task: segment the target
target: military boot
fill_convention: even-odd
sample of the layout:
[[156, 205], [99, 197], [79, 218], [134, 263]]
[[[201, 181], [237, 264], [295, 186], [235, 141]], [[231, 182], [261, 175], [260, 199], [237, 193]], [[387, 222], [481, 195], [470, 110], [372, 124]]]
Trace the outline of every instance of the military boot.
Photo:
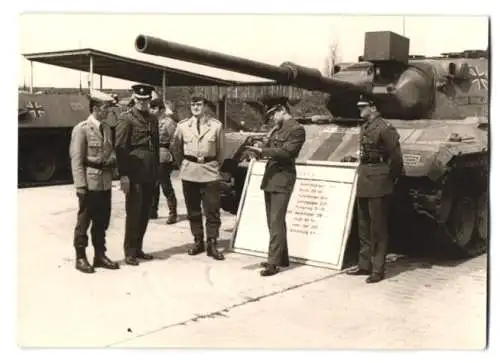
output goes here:
[[191, 255], [197, 255], [205, 251], [205, 249], [203, 237], [195, 237], [194, 245], [188, 249], [188, 254]]
[[217, 240], [214, 238], [209, 238], [207, 242], [207, 256], [213, 257], [216, 260], [224, 260], [224, 256], [222, 252], [217, 249]]
[[170, 213], [167, 219], [166, 224], [173, 224], [177, 222], [177, 213]]
[[94, 262], [93, 264], [94, 268], [101, 267], [101, 268], [112, 269], [119, 269], [119, 266], [117, 262], [112, 261], [106, 256], [104, 252], [100, 252], [96, 251], [94, 258]]
[[76, 263], [75, 265], [76, 269], [84, 273], [93, 273], [95, 272], [94, 268], [88, 261], [86, 255], [85, 248], [77, 248], [76, 251]]

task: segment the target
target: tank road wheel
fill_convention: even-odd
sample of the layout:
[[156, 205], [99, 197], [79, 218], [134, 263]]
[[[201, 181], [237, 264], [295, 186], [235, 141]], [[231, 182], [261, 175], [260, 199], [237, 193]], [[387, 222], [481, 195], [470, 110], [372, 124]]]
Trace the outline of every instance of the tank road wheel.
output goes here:
[[487, 196], [485, 192], [478, 197], [476, 205], [477, 205], [476, 214], [476, 219], [477, 237], [485, 241], [487, 240], [488, 228], [488, 213]]
[[473, 240], [470, 245], [467, 251], [467, 256], [476, 256], [487, 252], [488, 234], [489, 221], [488, 218], [488, 203], [487, 194], [483, 193], [477, 198], [476, 205], [476, 228], [474, 233]]
[[57, 167], [56, 157], [54, 153], [50, 150], [38, 149], [39, 150], [34, 150], [28, 154], [26, 161], [26, 173], [30, 181], [46, 182], [53, 178], [55, 174]]
[[468, 255], [467, 251], [471, 243], [473, 243], [473, 237], [476, 221], [476, 207], [473, 198], [466, 196], [460, 196], [453, 205], [448, 224], [448, 230], [453, 243], [459, 248], [459, 250], [464, 252]]

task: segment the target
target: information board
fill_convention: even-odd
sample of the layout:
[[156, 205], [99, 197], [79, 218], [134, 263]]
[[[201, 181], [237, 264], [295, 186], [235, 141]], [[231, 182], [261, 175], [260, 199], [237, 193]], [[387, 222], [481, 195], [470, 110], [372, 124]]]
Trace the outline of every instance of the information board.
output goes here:
[[[297, 179], [289, 204], [286, 218], [288, 247], [290, 260], [295, 262], [341, 270], [342, 269], [345, 250], [351, 228], [356, 191], [357, 163], [330, 163], [296, 163]], [[236, 225], [233, 233], [231, 246], [233, 251], [264, 257], [268, 256], [269, 236], [265, 208], [264, 193], [260, 188], [266, 162], [253, 160], [250, 164], [238, 211]]]

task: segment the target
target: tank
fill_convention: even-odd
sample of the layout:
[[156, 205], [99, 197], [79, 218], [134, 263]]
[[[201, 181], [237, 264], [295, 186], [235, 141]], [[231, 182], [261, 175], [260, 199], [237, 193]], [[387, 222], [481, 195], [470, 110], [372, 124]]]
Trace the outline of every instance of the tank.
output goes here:
[[[69, 143], [72, 128], [79, 122], [86, 119], [89, 114], [87, 97], [82, 94], [63, 94], [40, 92], [31, 93], [20, 91], [18, 95], [18, 168], [18, 182], [22, 184], [27, 183], [48, 183], [58, 180], [71, 180], [69, 153]], [[117, 106], [110, 115], [107, 121], [113, 128], [117, 121], [117, 115], [120, 110]]]
[[[322, 118], [300, 119], [306, 130], [306, 140], [297, 161], [356, 161], [359, 153], [359, 131], [362, 123], [355, 103], [363, 93], [373, 99], [382, 116], [395, 126], [401, 136], [405, 175], [397, 184], [391, 205], [390, 243], [406, 242], [420, 244], [446, 245], [464, 256], [470, 257], [486, 252], [488, 237], [488, 206], [489, 152], [488, 111], [489, 98], [488, 81], [489, 52], [482, 50], [468, 50], [457, 53], [444, 53], [434, 58], [409, 54], [409, 39], [389, 31], [366, 32], [364, 52], [357, 62], [338, 68], [332, 78], [325, 77], [317, 70], [286, 62], [276, 66], [180, 44], [140, 34], [134, 43], [139, 52], [220, 68], [273, 80], [279, 83], [325, 93], [325, 106], [331, 114], [329, 122]], [[249, 155], [243, 149], [244, 145], [261, 141], [262, 134], [245, 137], [231, 143], [223, 167], [227, 179], [222, 197], [224, 210], [236, 213], [244, 182]]]

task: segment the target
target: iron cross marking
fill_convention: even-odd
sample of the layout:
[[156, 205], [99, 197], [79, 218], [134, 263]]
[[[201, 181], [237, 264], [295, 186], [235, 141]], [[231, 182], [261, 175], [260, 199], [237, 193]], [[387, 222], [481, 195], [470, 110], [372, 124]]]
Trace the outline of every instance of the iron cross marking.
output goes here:
[[469, 72], [471, 76], [473, 84], [477, 83], [479, 88], [479, 89], [483, 89], [487, 90], [488, 88], [488, 78], [484, 72], [479, 73], [476, 67], [474, 66], [470, 66], [469, 68]]
[[26, 104], [26, 108], [32, 116], [36, 119], [38, 119], [45, 114], [45, 111], [42, 105], [41, 105], [37, 102], [35, 102], [31, 101]]

